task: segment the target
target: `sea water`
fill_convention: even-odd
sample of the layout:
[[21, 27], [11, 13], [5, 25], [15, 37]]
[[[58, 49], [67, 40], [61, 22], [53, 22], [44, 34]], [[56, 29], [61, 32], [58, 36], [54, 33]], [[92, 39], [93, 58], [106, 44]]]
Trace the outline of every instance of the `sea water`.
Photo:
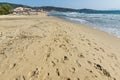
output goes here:
[[97, 14], [99, 13], [95, 14], [96, 13], [93, 14], [89, 13], [91, 14], [86, 13], [72, 12], [51, 12], [53, 13], [49, 13], [49, 15], [56, 16], [63, 19], [75, 22], [82, 24], [84, 24], [92, 27], [106, 32], [113, 35], [118, 37], [119, 39], [120, 37], [120, 14], [107, 14], [109, 13], [105, 14], [106, 13], [102, 14], [102, 13]]

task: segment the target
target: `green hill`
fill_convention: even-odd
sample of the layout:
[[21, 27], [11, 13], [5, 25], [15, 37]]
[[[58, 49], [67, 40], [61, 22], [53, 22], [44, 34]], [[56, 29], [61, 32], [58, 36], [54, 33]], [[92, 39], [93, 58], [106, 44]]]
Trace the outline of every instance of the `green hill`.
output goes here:
[[4, 4], [8, 4], [12, 6], [13, 8], [20, 7], [30, 7], [30, 6], [19, 4], [8, 3], [4, 2], [0, 2], [0, 5]]

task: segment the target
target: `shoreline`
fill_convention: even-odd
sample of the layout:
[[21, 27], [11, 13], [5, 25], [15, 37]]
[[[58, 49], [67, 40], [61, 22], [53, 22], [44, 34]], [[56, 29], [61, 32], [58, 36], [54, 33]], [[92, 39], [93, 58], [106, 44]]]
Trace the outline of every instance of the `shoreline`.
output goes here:
[[[11, 20], [0, 20], [0, 80], [119, 80], [120, 78], [119, 74], [120, 70], [120, 39], [101, 31], [81, 24], [73, 23], [51, 16], [46, 16], [46, 14], [40, 14], [42, 15], [32, 16], [26, 16], [26, 18], [22, 18]], [[8, 16], [5, 17], [8, 18]]]
[[78, 24], [79, 26], [79, 24], [87, 27], [91, 27], [92, 29], [99, 30], [99, 31], [107, 33], [107, 34], [115, 37], [119, 39], [120, 39], [120, 37], [118, 37], [114, 35], [104, 31], [99, 29], [95, 28], [92, 26], [85, 24], [80, 23], [75, 21], [69, 20], [62, 18], [57, 17], [55, 16], [51, 16], [53, 17], [64, 20], [65, 21], [70, 22], [76, 24]]
[[[109, 34], [113, 35], [114, 36], [118, 36], [116, 37], [120, 38], [119, 29], [119, 21], [117, 24], [117, 20], [115, 23], [115, 20], [111, 20], [110, 17], [109, 13], [108, 16], [109, 16], [107, 19], [106, 15], [107, 17], [107, 14], [105, 14], [106, 16], [101, 15], [103, 14], [99, 15], [95, 14], [90, 15], [92, 14], [86, 14], [74, 13], [70, 14], [72, 13], [50, 13], [49, 15], [57, 17], [65, 20], [68, 21], [81, 24], [89, 26], [97, 29], [108, 33]], [[82, 16], [86, 16], [87, 17], [82, 17]], [[74, 16], [78, 16], [78, 18], [76, 17]]]
[[[60, 20], [77, 25], [83, 28], [82, 29], [84, 29], [84, 31], [89, 31], [90, 30], [90, 33], [96, 37], [98, 36], [99, 39], [103, 42], [104, 42], [109, 44], [111, 44], [112, 47], [113, 45], [117, 45], [118, 48], [120, 46], [120, 43], [117, 43], [120, 42], [120, 38], [114, 35], [108, 33], [107, 32], [100, 30], [93, 27], [92, 26], [88, 26], [89, 25], [81, 24], [81, 23], [73, 22], [73, 21], [69, 21], [69, 20], [62, 19], [54, 16], [50, 16], [54, 18]], [[112, 42], [114, 42], [114, 41], [117, 42], [116, 44], [111, 44]], [[105, 40], [102, 40], [102, 39], [105, 39]], [[87, 30], [85, 30], [85, 29], [87, 29]], [[108, 41], [110, 42], [108, 43]], [[84, 28], [86, 28], [84, 29]], [[107, 39], [107, 38], [109, 38]], [[109, 39], [111, 39], [109, 40]], [[96, 34], [97, 33], [97, 34]], [[105, 36], [105, 37], [104, 36]], [[111, 40], [111, 41], [110, 40]]]

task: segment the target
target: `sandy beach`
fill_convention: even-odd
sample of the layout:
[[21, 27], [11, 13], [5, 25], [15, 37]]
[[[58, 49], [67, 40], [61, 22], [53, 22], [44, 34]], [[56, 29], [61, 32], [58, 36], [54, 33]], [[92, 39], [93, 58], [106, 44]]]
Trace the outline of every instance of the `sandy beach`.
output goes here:
[[69, 22], [50, 16], [46, 16], [46, 14], [42, 13], [38, 14], [40, 15], [28, 16], [14, 16], [10, 15], [4, 16], [0, 16], [0, 80], [120, 80], [120, 39], [118, 39], [118, 38], [101, 31], [92, 28], [84, 25]]

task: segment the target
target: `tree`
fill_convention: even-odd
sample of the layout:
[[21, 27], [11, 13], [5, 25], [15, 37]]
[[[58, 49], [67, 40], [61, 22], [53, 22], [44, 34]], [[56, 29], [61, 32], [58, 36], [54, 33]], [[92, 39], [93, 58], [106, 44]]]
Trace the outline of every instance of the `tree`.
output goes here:
[[13, 7], [8, 4], [2, 4], [0, 7], [0, 15], [6, 15], [12, 13]]

